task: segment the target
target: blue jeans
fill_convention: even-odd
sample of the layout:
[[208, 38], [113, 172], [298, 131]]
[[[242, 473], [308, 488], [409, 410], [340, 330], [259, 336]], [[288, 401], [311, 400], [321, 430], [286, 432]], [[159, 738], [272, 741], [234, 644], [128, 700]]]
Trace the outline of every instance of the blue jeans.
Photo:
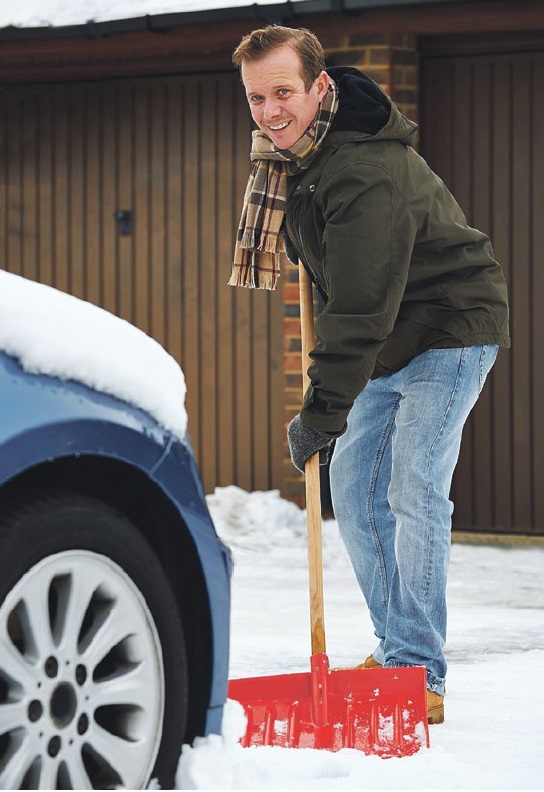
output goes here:
[[349, 413], [347, 431], [337, 440], [330, 469], [331, 491], [335, 516], [358, 581], [367, 603], [379, 643], [372, 655], [387, 667], [421, 665], [427, 668], [427, 687], [443, 696], [447, 665], [443, 653], [446, 634], [446, 588], [453, 506], [449, 498], [452, 477], [458, 458], [463, 427], [497, 355], [498, 347], [488, 345], [446, 349], [431, 349], [419, 355], [400, 371], [369, 382]]

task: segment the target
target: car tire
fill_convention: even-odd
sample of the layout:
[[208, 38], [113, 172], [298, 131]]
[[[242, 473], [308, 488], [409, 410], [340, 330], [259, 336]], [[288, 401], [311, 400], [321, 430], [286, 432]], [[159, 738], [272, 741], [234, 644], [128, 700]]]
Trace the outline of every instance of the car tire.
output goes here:
[[147, 541], [130, 521], [103, 502], [75, 492], [44, 491], [25, 494], [0, 511], [0, 789], [145, 788], [153, 778], [164, 788], [172, 788], [185, 731], [188, 707], [188, 684], [184, 637], [177, 603], [160, 561]]

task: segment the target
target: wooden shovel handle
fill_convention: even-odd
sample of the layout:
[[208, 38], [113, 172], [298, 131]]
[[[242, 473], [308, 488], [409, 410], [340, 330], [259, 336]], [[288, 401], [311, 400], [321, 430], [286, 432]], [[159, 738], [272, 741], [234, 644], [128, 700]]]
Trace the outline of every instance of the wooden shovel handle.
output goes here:
[[[305, 471], [309, 582], [312, 655], [326, 653], [323, 590], [321, 508], [320, 495], [319, 455], [318, 452], [306, 462]], [[299, 267], [300, 312], [301, 324], [303, 395], [310, 383], [307, 373], [307, 369], [311, 362], [309, 355], [315, 344], [313, 317], [313, 297], [311, 280], [301, 261]]]

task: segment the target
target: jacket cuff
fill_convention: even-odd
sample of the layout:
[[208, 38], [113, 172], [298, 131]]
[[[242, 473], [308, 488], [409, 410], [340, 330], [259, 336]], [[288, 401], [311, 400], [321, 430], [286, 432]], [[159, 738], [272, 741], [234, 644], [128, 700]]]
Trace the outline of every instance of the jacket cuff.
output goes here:
[[315, 430], [325, 435], [331, 439], [335, 439], [343, 434], [347, 428], [347, 417], [351, 408], [345, 408], [332, 411], [327, 403], [321, 399], [311, 385], [306, 392], [303, 405], [300, 412], [301, 423], [306, 426]]

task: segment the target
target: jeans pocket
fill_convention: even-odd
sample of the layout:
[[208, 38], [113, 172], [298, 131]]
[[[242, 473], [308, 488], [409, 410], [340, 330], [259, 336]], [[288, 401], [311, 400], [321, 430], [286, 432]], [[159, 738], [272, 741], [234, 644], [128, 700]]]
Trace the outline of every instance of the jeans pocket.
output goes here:
[[486, 380], [487, 376], [496, 360], [498, 354], [499, 346], [497, 345], [483, 345], [481, 349], [479, 364], [479, 374], [478, 395], [480, 395]]

